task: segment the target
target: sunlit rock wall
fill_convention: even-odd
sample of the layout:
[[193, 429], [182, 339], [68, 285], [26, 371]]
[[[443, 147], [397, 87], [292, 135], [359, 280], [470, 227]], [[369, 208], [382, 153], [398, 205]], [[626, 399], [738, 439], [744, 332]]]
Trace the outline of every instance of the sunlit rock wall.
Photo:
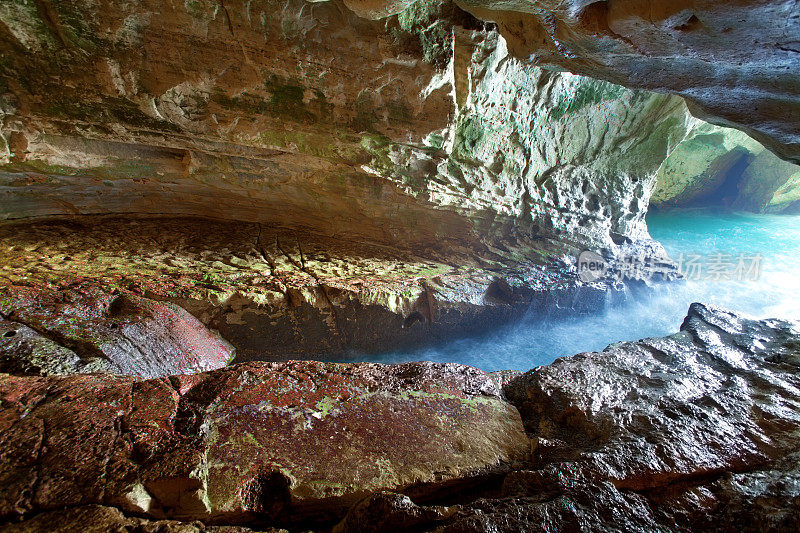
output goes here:
[[385, 169], [386, 176], [397, 172], [398, 165], [405, 184], [425, 190], [436, 203], [497, 214], [489, 228], [495, 231], [507, 223], [517, 238], [548, 236], [567, 243], [615, 246], [624, 240], [647, 238], [644, 216], [656, 171], [695, 123], [680, 98], [641, 91], [633, 91], [601, 81], [533, 67], [510, 56], [503, 38], [495, 33], [460, 31], [455, 32], [453, 62], [451, 66], [457, 111], [451, 124], [436, 138], [444, 153], [437, 161], [435, 178], [425, 180], [415, 169], [422, 158], [401, 147], [391, 153]]
[[800, 212], [800, 166], [780, 159], [759, 143], [740, 131], [704, 124], [700, 124], [670, 155], [659, 170], [656, 187], [651, 198], [652, 205], [659, 207], [722, 207], [755, 212]]
[[[458, 5], [482, 20], [496, 23], [514, 56], [543, 65], [556, 65], [572, 72], [610, 81], [625, 86], [679, 94], [689, 102], [693, 113], [717, 124], [743, 129], [784, 158], [800, 161], [800, 98], [800, 7], [795, 0], [725, 1], [657, 0], [458, 0]], [[346, 4], [364, 17], [379, 18], [400, 11], [410, 4], [431, 4], [432, 0], [348, 0]]]

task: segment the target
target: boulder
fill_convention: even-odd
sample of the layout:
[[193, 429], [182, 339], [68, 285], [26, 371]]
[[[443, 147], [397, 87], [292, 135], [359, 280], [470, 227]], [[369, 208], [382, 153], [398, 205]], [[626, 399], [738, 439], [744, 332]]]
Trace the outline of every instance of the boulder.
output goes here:
[[668, 337], [613, 344], [602, 352], [578, 354], [528, 372], [505, 386], [506, 395], [521, 411], [527, 429], [534, 439], [533, 469], [508, 475], [503, 488], [505, 499], [478, 501], [461, 509], [444, 531], [515, 531], [531, 527], [546, 531], [592, 530], [629, 531], [721, 530], [734, 531], [792, 531], [800, 525], [800, 484], [798, 480], [798, 453], [800, 442], [800, 324], [777, 320], [753, 321], [714, 307], [693, 303], [679, 333]]
[[[523, 468], [508, 473], [497, 490], [484, 490], [448, 508], [382, 495], [357, 505], [339, 527], [358, 522], [348, 531], [369, 530], [388, 516], [402, 526], [404, 520], [425, 520], [416, 530], [444, 532], [591, 531], [798, 531], [800, 519], [800, 323], [776, 320], [753, 320], [700, 304], [693, 304], [679, 332], [669, 337], [614, 344], [602, 352], [578, 354], [535, 369], [505, 383], [505, 394], [520, 410], [529, 434], [534, 440], [532, 461]], [[378, 517], [375, 509], [386, 510]]]
[[306, 362], [249, 363], [200, 374], [148, 380], [106, 375], [76, 375], [65, 377], [0, 377], [0, 520], [23, 518], [44, 511], [91, 504], [114, 506], [138, 516], [234, 524], [265, 520], [279, 524], [297, 520], [339, 520], [350, 505], [380, 490], [409, 491], [419, 497], [442, 490], [456, 491], [458, 486], [520, 466], [531, 449], [517, 410], [499, 398], [499, 390], [487, 375], [475, 369], [455, 364], [416, 363], [392, 366]]
[[8, 285], [0, 287], [0, 312], [4, 318], [0, 325], [4, 332], [0, 338], [0, 369], [17, 374], [58, 374], [100, 372], [152, 377], [195, 372], [224, 367], [234, 357], [234, 348], [185, 310], [171, 303], [154, 301], [131, 292], [110, 287], [101, 281], [77, 283], [53, 288], [40, 283], [32, 286]]

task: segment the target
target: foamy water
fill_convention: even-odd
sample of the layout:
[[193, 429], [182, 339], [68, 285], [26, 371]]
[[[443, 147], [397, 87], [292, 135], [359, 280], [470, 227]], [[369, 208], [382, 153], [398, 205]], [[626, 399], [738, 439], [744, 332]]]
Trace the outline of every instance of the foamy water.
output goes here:
[[548, 364], [558, 357], [586, 351], [600, 350], [613, 342], [665, 335], [677, 332], [691, 302], [696, 301], [716, 305], [759, 318], [787, 318], [800, 320], [800, 216], [759, 215], [684, 211], [648, 215], [650, 234], [662, 243], [673, 258], [683, 258], [683, 269], [692, 279], [679, 283], [658, 285], [647, 291], [628, 292], [624, 302], [607, 308], [595, 314], [556, 318], [529, 317], [521, 322], [478, 338], [456, 340], [440, 346], [419, 350], [360, 356], [357, 360], [391, 363], [422, 360], [468, 364], [489, 371], [504, 369], [526, 370], [538, 365]]

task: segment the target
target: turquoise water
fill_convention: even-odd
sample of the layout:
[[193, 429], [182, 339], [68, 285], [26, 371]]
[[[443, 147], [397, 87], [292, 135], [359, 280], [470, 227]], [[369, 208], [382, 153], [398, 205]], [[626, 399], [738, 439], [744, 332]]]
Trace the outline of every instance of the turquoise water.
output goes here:
[[419, 350], [364, 356], [357, 359], [387, 363], [424, 360], [467, 364], [489, 371], [504, 369], [526, 370], [539, 365], [548, 364], [558, 357], [586, 351], [601, 350], [612, 342], [671, 334], [677, 331], [691, 302], [699, 301], [716, 305], [759, 318], [774, 317], [800, 319], [800, 216], [753, 215], [682, 210], [648, 215], [650, 234], [663, 244], [673, 259], [683, 258], [683, 270], [691, 279], [683, 283], [657, 285], [645, 293], [627, 294], [625, 301], [594, 314], [548, 319], [529, 317], [519, 323], [479, 338], [455, 340], [441, 346]]

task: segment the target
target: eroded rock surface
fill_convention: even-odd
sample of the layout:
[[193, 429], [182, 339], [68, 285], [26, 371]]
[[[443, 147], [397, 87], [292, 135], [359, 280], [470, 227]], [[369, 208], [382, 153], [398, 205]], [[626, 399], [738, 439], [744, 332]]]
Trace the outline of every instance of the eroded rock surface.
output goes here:
[[650, 198], [651, 207], [725, 207], [742, 211], [777, 213], [797, 213], [800, 207], [800, 167], [777, 157], [757, 142], [740, 131], [705, 124], [694, 128], [688, 137], [676, 147], [658, 171], [655, 188]]
[[[678, 334], [663, 338], [614, 344], [602, 352], [577, 355], [505, 380], [504, 393], [513, 406], [501, 399], [495, 379], [467, 366], [418, 363], [393, 366], [310, 363], [250, 363], [202, 374], [146, 381], [105, 375], [47, 378], [2, 376], [1, 500], [3, 521], [22, 521], [8, 530], [31, 531], [48, 516], [131, 524], [141, 520], [181, 519], [190, 532], [214, 524], [350, 531], [575, 531], [796, 531], [800, 514], [800, 324], [776, 320], [753, 320], [694, 303]], [[62, 505], [73, 508], [53, 515]]]
[[422, 60], [418, 38], [395, 21], [389, 26], [360, 19], [337, 2], [309, 3], [301, 0], [217, 1], [194, 0], [172, 3], [10, 2], [0, 8], [0, 45], [3, 50], [3, 138], [6, 142], [3, 218], [33, 217], [73, 213], [122, 213], [191, 215], [309, 227], [381, 242], [407, 240], [430, 242], [444, 236], [456, 239], [469, 232], [468, 220], [402, 193], [394, 185], [370, 178], [359, 168], [389, 142], [418, 141], [430, 131], [444, 127], [452, 104], [446, 89], [425, 91], [437, 73], [433, 65]]
[[452, 492], [474, 479], [501, 473], [525, 460], [531, 448], [517, 410], [502, 400], [493, 381], [480, 371], [455, 364], [355, 365], [294, 362], [290, 363], [250, 363], [206, 373], [144, 381], [101, 374], [51, 378], [0, 376], [2, 395], [0, 451], [0, 516], [7, 521], [49, 510], [95, 503], [114, 506], [139, 516], [232, 523], [259, 521], [285, 522], [340, 519], [346, 508], [373, 491], [406, 490], [420, 497], [443, 490]]
[[454, 54], [451, 67], [457, 111], [452, 124], [441, 133], [444, 153], [428, 156], [436, 165], [435, 176], [415, 169], [419, 156], [408, 150], [391, 150], [389, 164], [369, 167], [389, 179], [400, 177], [428, 194], [435, 203], [477, 213], [495, 211], [494, 220], [478, 222], [481, 235], [506, 235], [503, 245], [535, 250], [535, 241], [546, 236], [569, 247], [614, 248], [624, 240], [645, 241], [649, 238], [644, 221], [652, 185], [664, 160], [700, 122], [690, 116], [680, 98], [640, 91], [633, 91], [602, 81], [537, 68], [510, 56], [505, 40], [495, 32], [468, 31], [456, 28], [453, 35]]
[[[800, 147], [797, 125], [800, 120], [800, 79], [798, 72], [800, 33], [800, 9], [794, 0], [768, 0], [756, 2], [642, 0], [459, 0], [457, 4], [480, 19], [494, 22], [516, 56], [540, 64], [556, 65], [574, 72], [627, 86], [679, 94], [689, 102], [694, 113], [713, 122], [742, 128], [781, 156], [799, 161]], [[357, 13], [370, 18], [380, 18], [410, 7], [428, 5], [427, 0], [346, 0], [347, 5]]]
[[[77, 220], [77, 226], [10, 226], [2, 231], [9, 277], [16, 285], [31, 269], [31, 285], [44, 278], [48, 291], [87, 277], [102, 290], [124, 289], [181, 306], [233, 344], [243, 359], [342, 355], [349, 350], [380, 350], [418, 345], [491, 328], [525, 312], [532, 303], [544, 308], [564, 298], [594, 304], [604, 287], [576, 287], [568, 270], [580, 249], [593, 249], [613, 259], [641, 245], [654, 260], [666, 260], [666, 253], [649, 239], [644, 218], [655, 177], [665, 158], [699, 125], [679, 99], [534, 67], [510, 54], [503, 37], [450, 2], [420, 5], [379, 22], [361, 19], [339, 3], [272, 0], [259, 2], [120, 3], [13, 3], [0, 12], [6, 33], [0, 44], [8, 58], [0, 73], [5, 81], [2, 131], [7, 147], [0, 173], [0, 218], [17, 221], [53, 217]], [[146, 217], [200, 216], [234, 222], [225, 229], [216, 224], [152, 222], [147, 230], [106, 222], [100, 214]], [[191, 254], [173, 250], [198, 233]]]
[[153, 301], [130, 292], [90, 283], [77, 282], [64, 287], [52, 288], [8, 284], [0, 288], [0, 312], [3, 318], [0, 327], [3, 331], [0, 341], [0, 370], [10, 373], [47, 375], [96, 372], [104, 372], [151, 377], [203, 371], [224, 367], [234, 356], [234, 349], [186, 311], [173, 304]]
[[[674, 149], [698, 124], [679, 97], [627, 89], [605, 82], [539, 68], [518, 53], [519, 39], [503, 25], [486, 24], [452, 2], [392, 3], [395, 14], [375, 22], [355, 15], [366, 11], [353, 2], [307, 2], [300, 0], [153, 2], [92, 2], [10, 1], [0, 11], [0, 46], [6, 59], [0, 66], [3, 150], [0, 172], [0, 219], [24, 219], [83, 214], [120, 214], [194, 216], [259, 223], [394, 246], [485, 247], [506, 248], [530, 256], [549, 252], [540, 241], [560, 242], [564, 247], [609, 247], [622, 240], [646, 240], [643, 219], [657, 170]], [[552, 7], [554, 17], [564, 16], [566, 6]], [[615, 47], [607, 59], [616, 63], [620, 51]], [[625, 76], [610, 77], [614, 82], [629, 82]]]

